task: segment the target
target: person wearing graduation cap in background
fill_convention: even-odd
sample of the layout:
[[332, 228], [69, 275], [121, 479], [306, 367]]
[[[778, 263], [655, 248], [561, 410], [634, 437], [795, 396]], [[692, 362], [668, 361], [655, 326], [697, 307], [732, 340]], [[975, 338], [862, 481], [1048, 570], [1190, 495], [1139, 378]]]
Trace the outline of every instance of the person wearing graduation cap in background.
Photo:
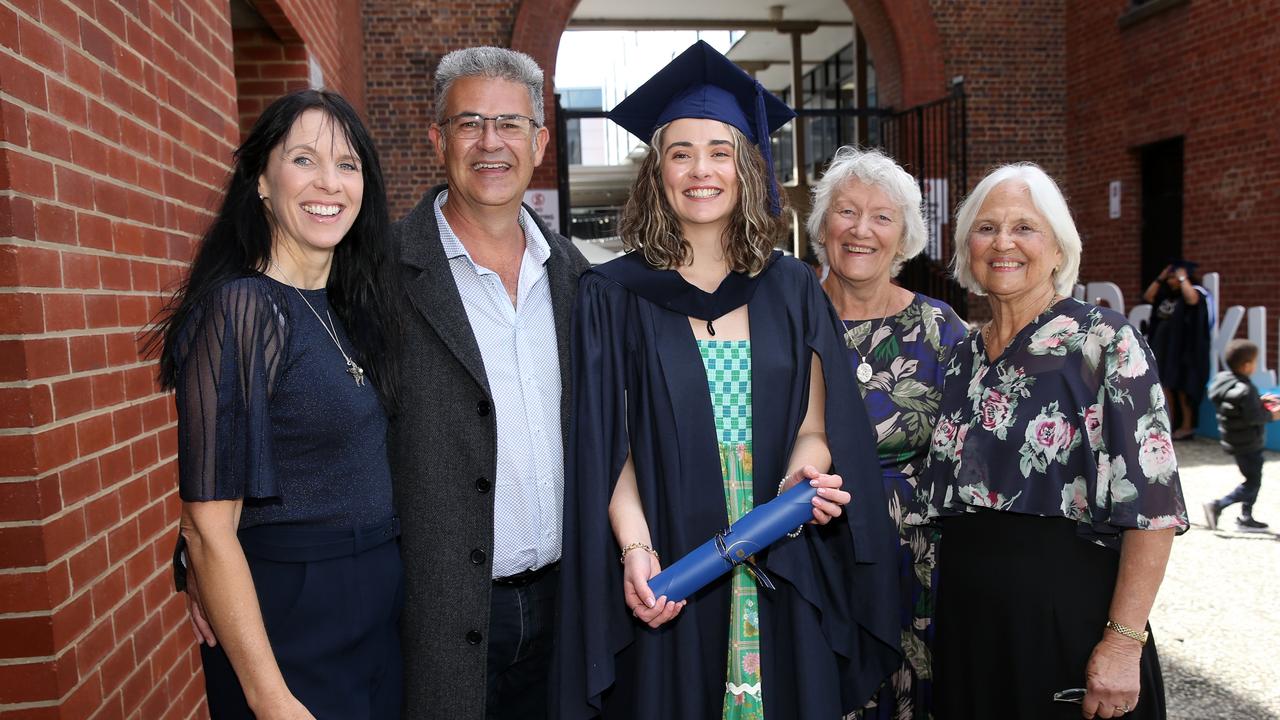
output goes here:
[[1198, 263], [1175, 257], [1145, 291], [1142, 298], [1153, 306], [1146, 333], [1153, 354], [1156, 358], [1160, 380], [1166, 396], [1166, 404], [1178, 425], [1173, 434], [1174, 441], [1194, 437], [1198, 412], [1210, 375], [1211, 314], [1208, 310], [1208, 293], [1199, 283], [1199, 278], [1195, 273]]
[[[811, 270], [772, 248], [784, 229], [781, 200], [772, 174], [768, 135], [795, 115], [789, 108], [706, 43], [699, 41], [611, 111], [611, 119], [652, 144], [621, 220], [627, 255], [583, 274], [576, 303], [572, 347], [575, 410], [567, 455], [559, 625], [552, 683], [554, 718], [833, 718], [860, 707], [900, 661], [895, 532], [885, 512], [874, 438], [836, 329], [839, 322]], [[801, 481], [818, 486], [812, 522], [755, 557], [755, 569], [740, 566], [678, 604], [652, 595], [646, 581], [749, 511]], [[774, 589], [756, 585], [755, 572], [769, 577]]]

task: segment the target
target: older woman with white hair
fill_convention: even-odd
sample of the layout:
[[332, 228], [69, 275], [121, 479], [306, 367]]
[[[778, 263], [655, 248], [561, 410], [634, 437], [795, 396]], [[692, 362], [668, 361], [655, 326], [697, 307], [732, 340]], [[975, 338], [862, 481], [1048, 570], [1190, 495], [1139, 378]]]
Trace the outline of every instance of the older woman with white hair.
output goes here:
[[893, 280], [905, 262], [921, 252], [926, 241], [920, 190], [913, 177], [882, 153], [845, 147], [838, 150], [822, 179], [814, 188], [813, 211], [807, 223], [814, 254], [830, 268], [823, 286], [843, 322], [845, 343], [869, 417], [877, 433], [877, 451], [890, 514], [899, 533], [900, 629], [904, 660], [859, 715], [864, 718], [927, 718], [931, 712], [929, 671], [933, 634], [933, 592], [939, 532], [924, 523], [929, 492], [918, 483], [938, 409], [947, 357], [966, 332], [966, 327], [949, 305], [893, 284]]
[[934, 657], [935, 704], [947, 708], [946, 718], [1165, 717], [1163, 685], [1147, 622], [1175, 535], [1188, 527], [1165, 404], [1151, 353], [1135, 329], [1118, 313], [1068, 297], [1077, 279], [1082, 245], [1066, 202], [1055, 182], [1034, 164], [1002, 166], [983, 179], [958, 211], [953, 272], [963, 287], [988, 298], [993, 319], [963, 341], [950, 362], [925, 478], [932, 488], [931, 514], [938, 517], [946, 542], [939, 561], [938, 634]]

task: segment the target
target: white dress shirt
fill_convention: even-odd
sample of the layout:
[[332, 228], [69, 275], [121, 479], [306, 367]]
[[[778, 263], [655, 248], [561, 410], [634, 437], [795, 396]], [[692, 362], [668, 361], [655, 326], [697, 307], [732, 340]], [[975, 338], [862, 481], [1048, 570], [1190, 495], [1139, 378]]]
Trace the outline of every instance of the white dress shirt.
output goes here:
[[562, 388], [556, 330], [546, 264], [551, 248], [524, 207], [518, 220], [525, 235], [525, 249], [521, 262], [514, 306], [497, 272], [476, 264], [445, 218], [442, 209], [449, 193], [445, 190], [436, 199], [435, 212], [442, 244], [480, 352], [493, 401], [497, 435], [494, 524], [493, 577], [504, 577], [559, 561], [561, 552], [564, 472], [560, 408]]

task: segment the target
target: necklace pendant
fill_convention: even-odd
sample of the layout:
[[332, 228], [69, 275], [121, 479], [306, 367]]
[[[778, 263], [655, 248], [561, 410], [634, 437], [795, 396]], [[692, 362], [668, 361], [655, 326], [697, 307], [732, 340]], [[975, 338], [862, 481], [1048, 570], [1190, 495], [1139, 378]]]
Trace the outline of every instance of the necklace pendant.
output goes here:
[[351, 360], [346, 359], [347, 367], [346, 372], [352, 376], [355, 383], [358, 387], [362, 387], [364, 384], [364, 372], [362, 368]]
[[859, 381], [864, 384], [868, 382], [873, 377], [873, 370], [869, 363], [862, 361], [857, 367], [856, 372], [856, 376]]

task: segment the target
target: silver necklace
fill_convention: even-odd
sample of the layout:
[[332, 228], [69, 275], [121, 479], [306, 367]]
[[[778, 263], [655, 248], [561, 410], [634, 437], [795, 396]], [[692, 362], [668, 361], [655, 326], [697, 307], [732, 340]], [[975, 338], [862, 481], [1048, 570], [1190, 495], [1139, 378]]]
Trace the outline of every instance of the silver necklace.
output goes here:
[[[874, 373], [872, 367], [867, 359], [867, 355], [862, 352], [860, 348], [855, 347], [855, 351], [858, 353], [860, 361], [856, 369], [856, 376], [860, 383], [865, 384], [871, 379]], [[875, 331], [868, 336], [867, 341], [869, 345], [868, 352], [874, 348], [874, 339], [883, 327], [887, 319], [888, 300], [882, 306], [881, 316], [881, 320]]]
[[270, 263], [281, 275], [287, 284], [295, 290], [325, 330], [339, 350], [346, 363], [346, 372], [350, 374], [358, 387], [364, 385], [364, 370], [347, 355], [336, 334], [336, 327], [327, 308], [326, 315], [329, 319], [329, 323], [325, 322], [300, 290], [291, 280], [279, 265], [272, 259]]

